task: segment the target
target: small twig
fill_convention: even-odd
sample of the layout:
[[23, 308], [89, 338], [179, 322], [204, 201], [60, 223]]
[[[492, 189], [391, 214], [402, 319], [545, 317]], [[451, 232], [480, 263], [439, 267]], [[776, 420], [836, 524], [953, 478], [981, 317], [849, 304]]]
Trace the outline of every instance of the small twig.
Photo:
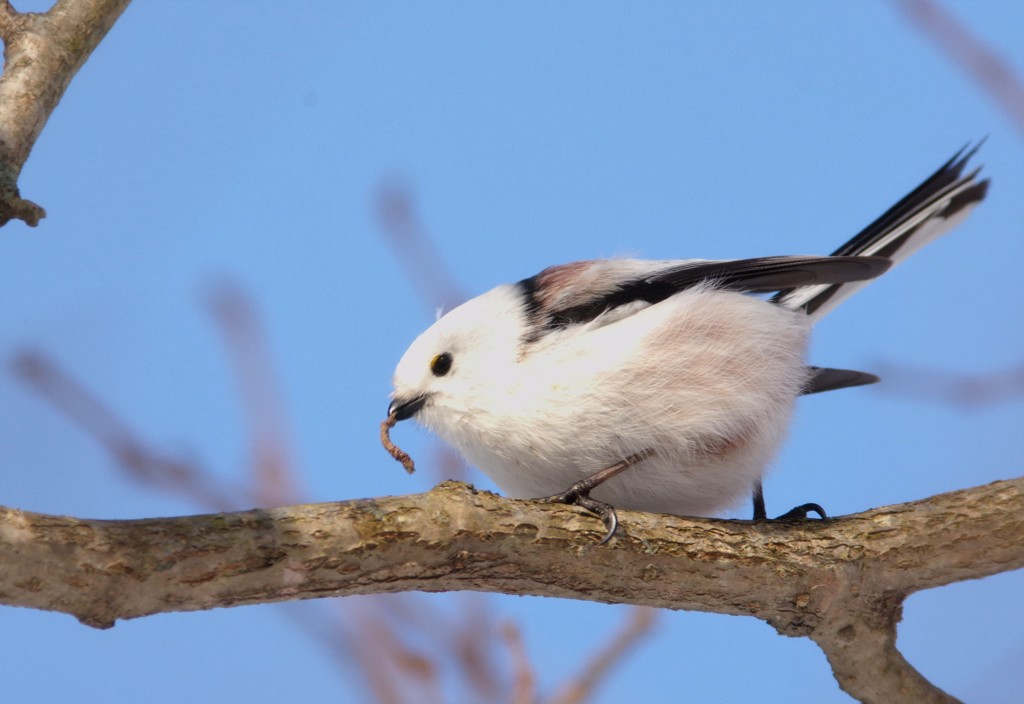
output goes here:
[[448, 480], [464, 481], [468, 483], [472, 483], [468, 466], [456, 450], [444, 443], [439, 442], [435, 444], [433, 453], [432, 472], [436, 482]]
[[[377, 671], [374, 681], [375, 692], [383, 692], [380, 680], [382, 675], [389, 684], [390, 692], [387, 696], [387, 700], [424, 702], [441, 702], [445, 699], [442, 695], [438, 673], [441, 659], [418, 651], [406, 642], [409, 634], [405, 624], [391, 624], [387, 608], [372, 608], [365, 611], [350, 609], [349, 613], [357, 624], [355, 630], [373, 662], [371, 666]], [[415, 693], [411, 696], [402, 697], [400, 691], [411, 692]], [[381, 603], [377, 600], [374, 606], [381, 607]], [[385, 699], [378, 694], [378, 698]]]
[[242, 290], [229, 282], [220, 282], [208, 296], [207, 303], [223, 337], [242, 399], [242, 409], [247, 419], [251, 461], [252, 483], [251, 494], [259, 506], [286, 505], [300, 501], [302, 494], [289, 439], [289, 425], [268, 344], [254, 304]]
[[404, 267], [409, 279], [418, 290], [420, 299], [430, 307], [431, 312], [450, 309], [467, 299], [454, 283], [455, 279], [441, 254], [420, 219], [411, 190], [401, 180], [390, 180], [381, 184], [376, 195], [376, 204], [378, 220], [387, 239], [393, 246], [400, 264]]
[[502, 628], [502, 636], [509, 651], [513, 662], [514, 681], [511, 700], [513, 704], [532, 704], [536, 701], [535, 688], [535, 679], [526, 649], [518, 626], [512, 622], [506, 622]]
[[914, 368], [909, 366], [883, 363], [876, 366], [887, 383], [877, 387], [877, 392], [940, 403], [965, 409], [983, 408], [1006, 402], [1011, 402], [1024, 397], [1024, 363], [1005, 370], [978, 374], [958, 374], [953, 372]]
[[656, 611], [647, 607], [636, 607], [631, 609], [629, 617], [624, 627], [603, 649], [596, 653], [577, 678], [567, 684], [560, 693], [551, 699], [550, 704], [580, 704], [592, 696], [601, 679], [608, 675], [613, 666], [623, 659], [632, 647], [638, 643], [640, 639], [648, 633], [654, 624]]
[[495, 608], [486, 595], [471, 593], [462, 593], [458, 603], [458, 616], [460, 623], [453, 630], [449, 647], [472, 694], [463, 698], [472, 701], [499, 701], [507, 688], [503, 670], [496, 660], [495, 653], [501, 641], [500, 631], [495, 622]]
[[92, 437], [112, 456], [117, 466], [130, 478], [188, 498], [198, 506], [210, 510], [230, 510], [238, 508], [240, 503], [234, 498], [239, 492], [231, 487], [218, 483], [211, 474], [193, 462], [166, 456], [155, 450], [131, 427], [104, 403], [44, 353], [25, 349], [15, 356], [13, 366], [15, 373], [34, 390], [70, 419], [73, 424]]
[[991, 96], [1018, 128], [1024, 130], [1024, 83], [1013, 71], [1010, 64], [983, 41], [970, 32], [966, 26], [934, 0], [892, 0], [895, 4], [923, 34], [927, 36]]

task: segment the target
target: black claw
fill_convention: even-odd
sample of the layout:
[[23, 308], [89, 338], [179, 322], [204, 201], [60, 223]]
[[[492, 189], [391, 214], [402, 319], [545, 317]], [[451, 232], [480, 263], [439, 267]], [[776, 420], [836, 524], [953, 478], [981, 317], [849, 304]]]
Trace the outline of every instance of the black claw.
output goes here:
[[[818, 503], [807, 503], [796, 507], [772, 520], [779, 521], [807, 520], [810, 512], [817, 513], [821, 519], [827, 519], [828, 517], [824, 509]], [[769, 520], [766, 513], [762, 483], [759, 479], [754, 485], [753, 492], [753, 520], [758, 521], [762, 521]]]
[[807, 503], [794, 508], [782, 515], [778, 516], [775, 520], [804, 520], [808, 519], [808, 513], [812, 512], [817, 513], [821, 519], [827, 519], [828, 517], [824, 509], [819, 504], [813, 503]]
[[618, 525], [617, 513], [614, 507], [609, 504], [594, 499], [588, 496], [579, 496], [575, 504], [597, 515], [602, 521], [606, 529], [606, 534], [598, 544], [599, 546], [607, 544], [616, 533]]
[[618, 526], [618, 520], [615, 508], [609, 504], [592, 498], [588, 495], [591, 488], [586, 479], [576, 483], [564, 492], [540, 500], [550, 503], [560, 503], [578, 506], [594, 514], [600, 518], [606, 529], [606, 533], [598, 545], [606, 545], [616, 533]]

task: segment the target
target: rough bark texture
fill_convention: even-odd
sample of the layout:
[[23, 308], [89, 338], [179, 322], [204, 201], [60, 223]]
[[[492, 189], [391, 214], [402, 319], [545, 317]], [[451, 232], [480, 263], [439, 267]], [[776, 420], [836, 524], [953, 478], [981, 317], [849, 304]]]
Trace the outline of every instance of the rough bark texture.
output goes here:
[[65, 612], [94, 627], [111, 627], [116, 620], [167, 612], [331, 596], [408, 591], [472, 590], [548, 596], [757, 616], [785, 635], [811, 637], [826, 652], [841, 687], [865, 702], [954, 701], [913, 669], [895, 649], [895, 628], [904, 598], [914, 591], [1024, 567], [1024, 477], [826, 521], [789, 524], [685, 518], [622, 511], [620, 533], [609, 546], [596, 547], [604, 529], [598, 520], [574, 508], [503, 498], [450, 481], [425, 494], [210, 515], [123, 521], [87, 520], [0, 509], [0, 603]]
[[38, 136], [76, 73], [128, 5], [131, 0], [59, 0], [47, 13], [17, 13], [8, 0], [1, 0], [0, 5], [0, 36], [4, 43], [4, 67], [0, 82], [0, 226], [12, 219], [19, 219], [34, 227], [45, 215], [45, 210], [35, 203], [21, 198], [17, 182], [23, 166]]

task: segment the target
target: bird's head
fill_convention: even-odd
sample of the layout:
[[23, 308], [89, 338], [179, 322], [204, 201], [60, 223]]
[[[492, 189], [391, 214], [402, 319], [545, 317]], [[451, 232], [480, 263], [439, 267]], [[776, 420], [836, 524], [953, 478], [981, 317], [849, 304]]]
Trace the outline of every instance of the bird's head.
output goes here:
[[441, 318], [414, 340], [397, 365], [393, 378], [392, 400], [388, 410], [398, 420], [414, 418], [430, 429], [437, 431], [472, 414], [487, 409], [487, 388], [505, 380], [513, 370], [523, 337], [525, 318], [521, 297], [513, 286], [500, 286], [455, 308]]

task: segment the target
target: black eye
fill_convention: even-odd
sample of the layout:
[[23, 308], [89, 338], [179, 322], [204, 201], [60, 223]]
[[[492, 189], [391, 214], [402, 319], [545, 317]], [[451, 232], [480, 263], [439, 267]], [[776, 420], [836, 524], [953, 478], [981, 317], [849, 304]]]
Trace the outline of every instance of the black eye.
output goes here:
[[450, 371], [452, 363], [452, 356], [448, 353], [443, 353], [433, 357], [430, 364], [430, 370], [434, 375], [439, 377], [444, 376]]

